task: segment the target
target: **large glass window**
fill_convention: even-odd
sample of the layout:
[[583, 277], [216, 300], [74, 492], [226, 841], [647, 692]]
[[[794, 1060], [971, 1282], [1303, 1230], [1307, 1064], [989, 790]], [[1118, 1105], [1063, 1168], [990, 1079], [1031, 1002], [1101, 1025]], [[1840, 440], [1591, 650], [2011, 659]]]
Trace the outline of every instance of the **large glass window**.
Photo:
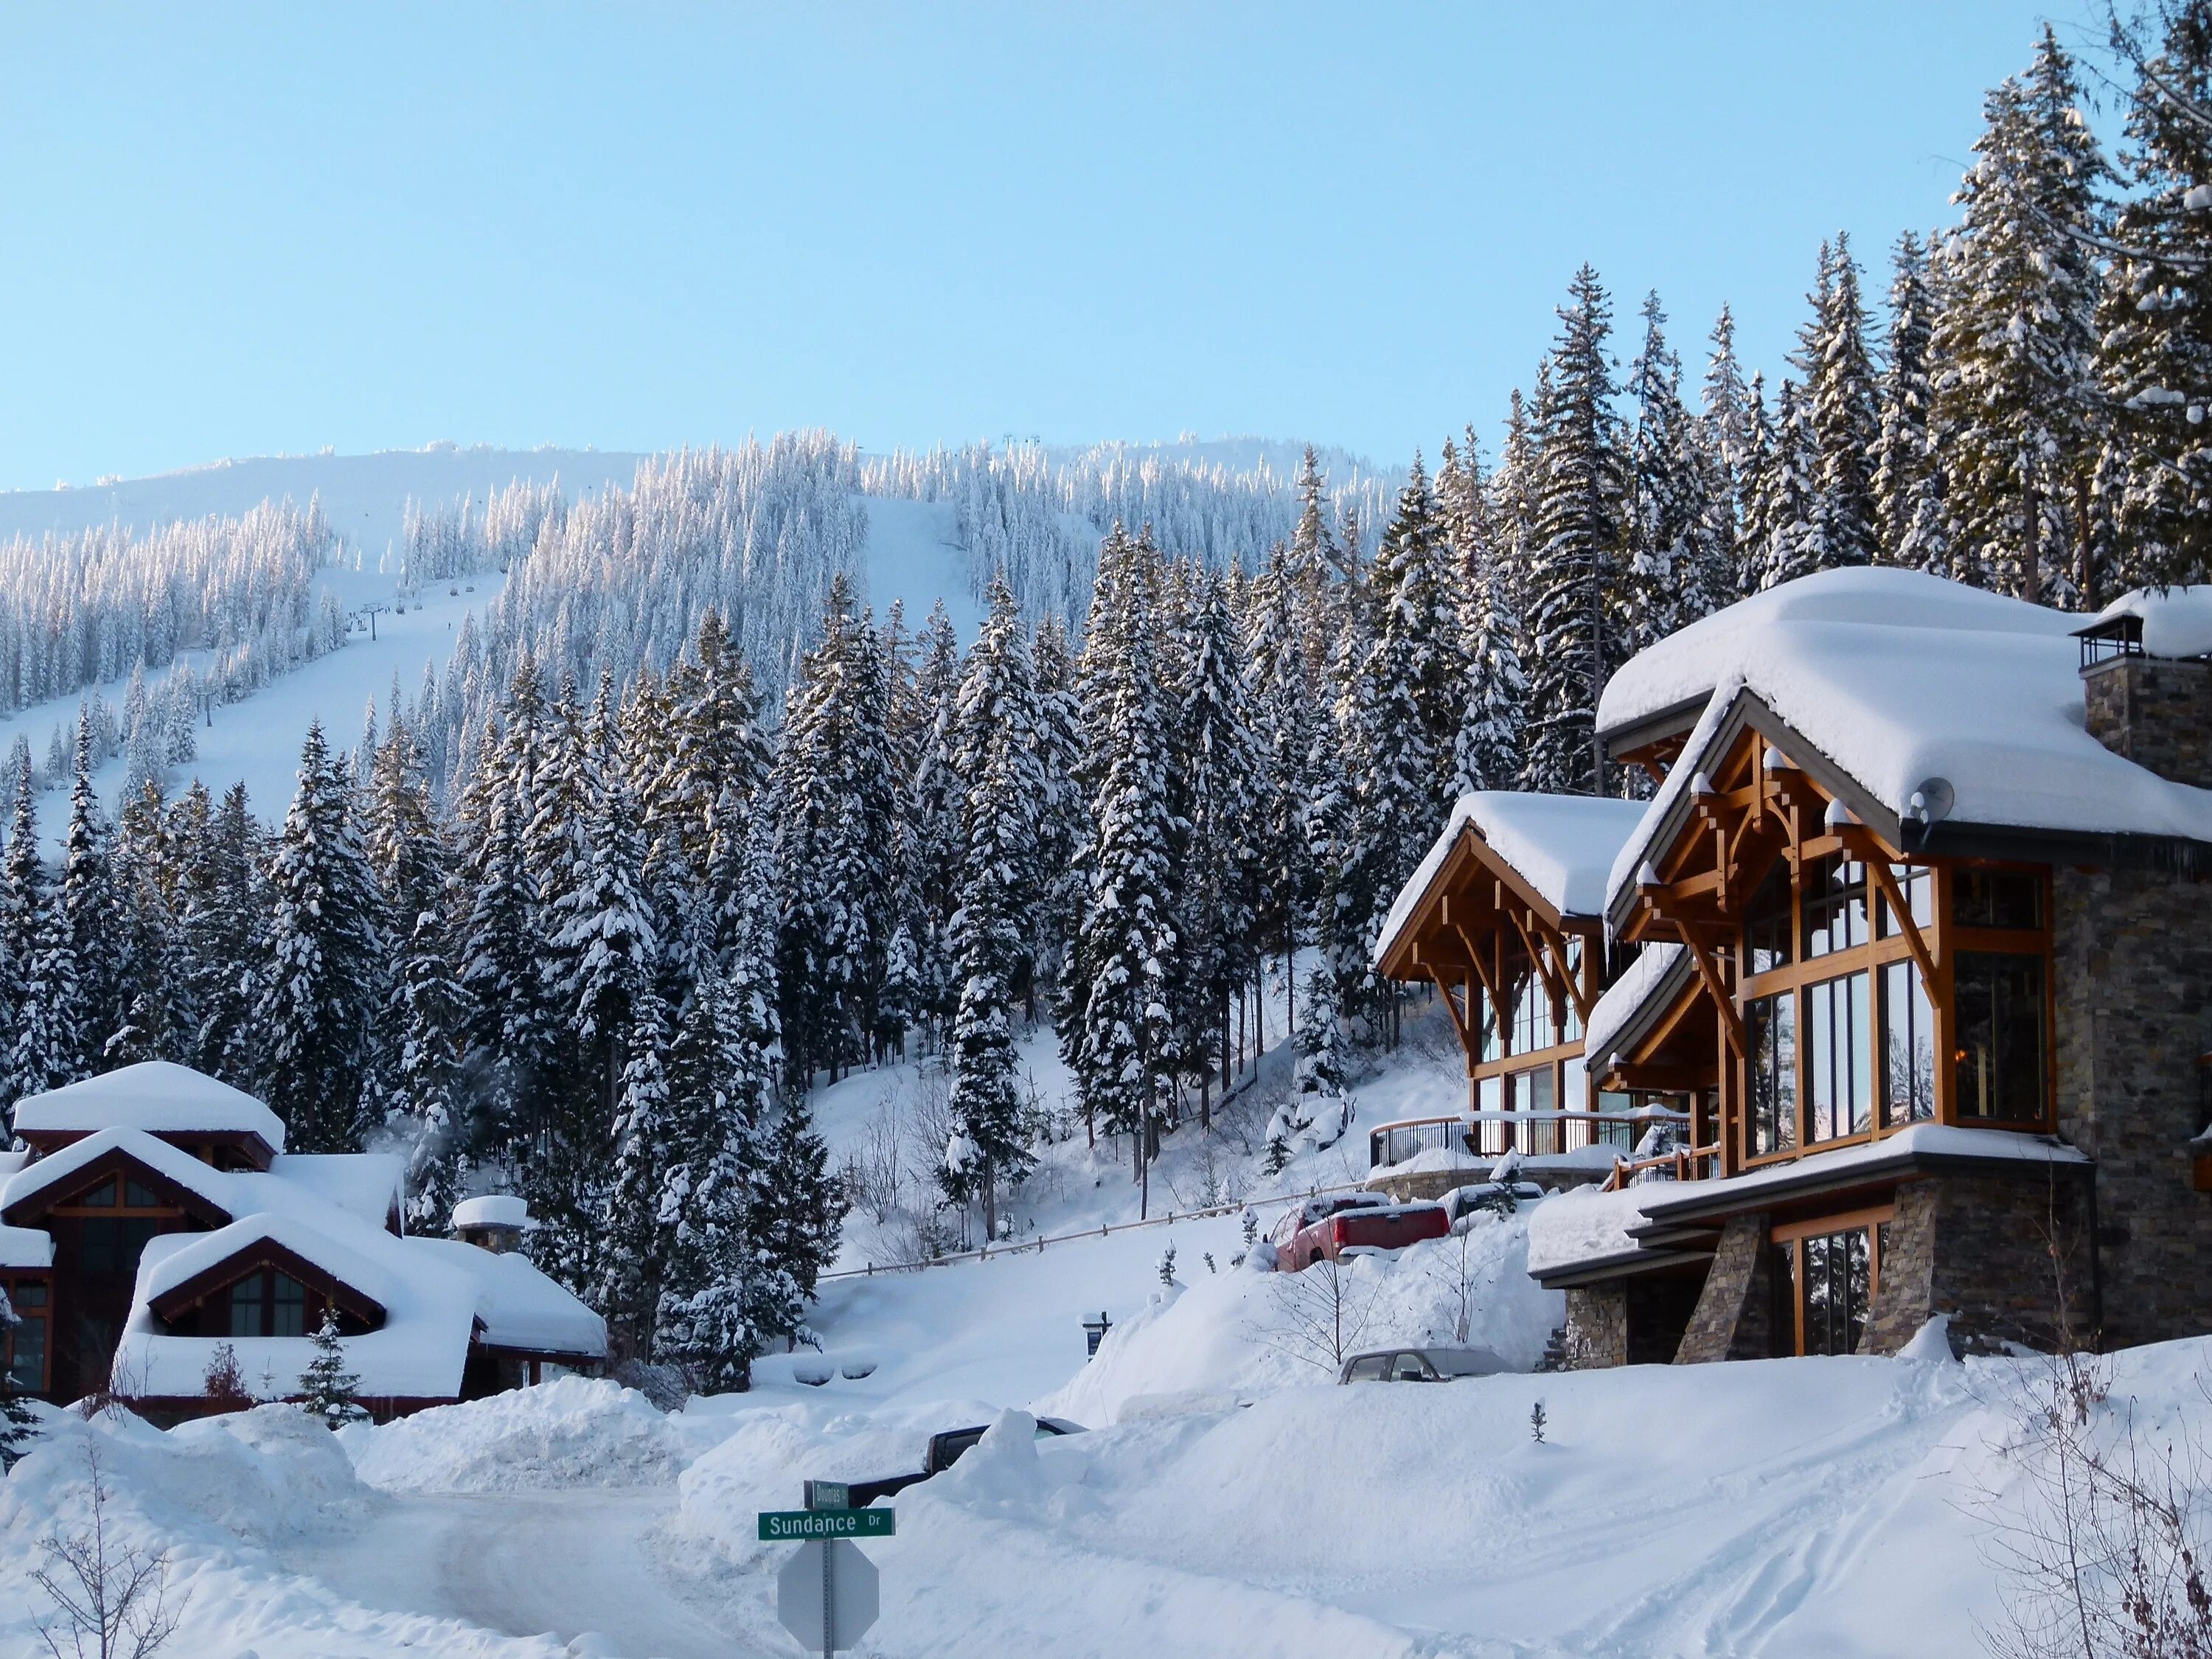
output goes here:
[[145, 1208], [161, 1206], [163, 1201], [156, 1193], [136, 1179], [125, 1179], [125, 1200], [127, 1206]]
[[305, 1288], [299, 1281], [282, 1273], [275, 1273], [273, 1278], [272, 1313], [270, 1335], [281, 1337], [296, 1337], [305, 1335]]
[[1864, 865], [1835, 855], [1807, 865], [1802, 898], [1804, 955], [1808, 959], [1859, 946], [1866, 942], [1868, 921], [1868, 880]]
[[2044, 1117], [2047, 1098], [2045, 977], [2041, 956], [1960, 951], [1954, 968], [1955, 1033], [1954, 1084], [1956, 1110], [1960, 1117], [2031, 1121]]
[[1747, 911], [1746, 946], [1749, 974], [1761, 973], [1786, 965], [1792, 959], [1791, 943], [1793, 931], [1791, 883], [1788, 864], [1778, 860], [1754, 893]]
[[[1564, 1000], [1559, 1040], [1564, 1043], [1579, 1040], [1583, 1033], [1578, 1008], [1571, 993]], [[1584, 942], [1580, 937], [1571, 937], [1565, 942], [1565, 978], [1570, 986], [1579, 986], [1582, 982]], [[1570, 1090], [1569, 1102], [1576, 1109], [1580, 1108]]]
[[1484, 991], [1475, 994], [1480, 1008], [1480, 1054], [1485, 1062], [1503, 1057], [1498, 1013], [1494, 1000]]
[[1514, 1053], [1524, 1053], [1553, 1046], [1550, 1000], [1540, 977], [1532, 970], [1524, 972], [1517, 982], [1511, 1033], [1511, 1048]]
[[[1892, 865], [1889, 871], [1899, 887], [1911, 920], [1919, 927], [1924, 928], [1932, 923], [1934, 906], [1934, 876], [1931, 868], [1924, 866]], [[1886, 896], [1880, 906], [1881, 937], [1895, 937], [1903, 932]]]
[[1804, 1353], [1812, 1354], [1849, 1354], [1856, 1352], [1864, 1332], [1871, 1290], [1871, 1260], [1868, 1231], [1863, 1228], [1803, 1239], [1802, 1248], [1802, 1295]]
[[1828, 1140], [1863, 1133], [1871, 1124], [1869, 975], [1859, 973], [1815, 984], [1807, 993], [1808, 1057], [1808, 1140]]
[[1510, 1074], [1513, 1098], [1512, 1109], [1525, 1113], [1547, 1113], [1557, 1109], [1553, 1068], [1547, 1065]]
[[115, 1182], [111, 1178], [78, 1194], [73, 1201], [76, 1206], [94, 1207], [112, 1207], [116, 1202]]
[[0, 1326], [0, 1351], [6, 1354], [8, 1386], [18, 1393], [37, 1393], [44, 1390], [48, 1322], [47, 1318], [48, 1289], [44, 1282], [22, 1280], [9, 1287], [9, 1297], [17, 1319], [12, 1326]]
[[1752, 1000], [1745, 1010], [1750, 1054], [1752, 1157], [1784, 1151], [1796, 1146], [1797, 1100], [1796, 1006], [1794, 992]]
[[1954, 922], [1962, 927], [2009, 929], [2032, 929], [2042, 927], [2042, 879], [2035, 872], [1969, 868], [1955, 870], [1952, 880], [1952, 914]]
[[160, 1223], [155, 1218], [89, 1218], [79, 1223], [80, 1270], [88, 1273], [135, 1273], [145, 1243], [157, 1232]]
[[238, 1337], [258, 1337], [263, 1334], [264, 1299], [264, 1275], [257, 1271], [234, 1285], [230, 1295], [230, 1334]]
[[1909, 959], [1886, 964], [1881, 970], [1881, 1056], [1883, 1121], [1891, 1126], [1933, 1118], [1935, 1100], [1935, 1018], [1917, 964]]

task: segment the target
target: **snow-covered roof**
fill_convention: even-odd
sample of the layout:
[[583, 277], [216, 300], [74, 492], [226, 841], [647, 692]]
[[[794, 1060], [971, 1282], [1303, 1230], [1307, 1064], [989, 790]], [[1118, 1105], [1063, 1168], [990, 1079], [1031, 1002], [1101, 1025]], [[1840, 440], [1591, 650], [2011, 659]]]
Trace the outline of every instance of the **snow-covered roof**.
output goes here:
[[1538, 1277], [1635, 1254], [1643, 1248], [1628, 1232], [1647, 1220], [1642, 1205], [1654, 1190], [1647, 1187], [1630, 1187], [1609, 1193], [1589, 1184], [1555, 1194], [1528, 1212], [1528, 1273]]
[[360, 1219], [381, 1227], [403, 1195], [405, 1160], [395, 1154], [362, 1153], [358, 1154], [285, 1154], [274, 1158], [265, 1176], [240, 1176], [243, 1182], [280, 1180], [303, 1188]]
[[512, 1194], [485, 1194], [465, 1200], [455, 1206], [451, 1219], [453, 1228], [498, 1227], [522, 1230], [532, 1227], [526, 1199]]
[[489, 1346], [597, 1357], [605, 1352], [606, 1332], [604, 1319], [520, 1254], [492, 1252], [453, 1240], [412, 1237], [401, 1242], [417, 1258], [428, 1257], [473, 1279], [477, 1289], [476, 1311], [483, 1326], [483, 1340]]
[[343, 1285], [388, 1309], [402, 1292], [386, 1266], [373, 1261], [360, 1249], [339, 1243], [321, 1230], [294, 1217], [267, 1212], [252, 1215], [210, 1232], [179, 1235], [186, 1243], [171, 1248], [156, 1265], [143, 1267], [137, 1285], [141, 1302], [155, 1302], [204, 1273], [249, 1252], [264, 1241], [280, 1247], [319, 1268]]
[[28, 1148], [15, 1150], [0, 1150], [0, 1183], [26, 1167], [33, 1155]]
[[1401, 890], [1383, 925], [1373, 955], [1378, 961], [1392, 950], [1462, 832], [1471, 828], [1533, 890], [1561, 915], [1595, 916], [1603, 913], [1607, 876], [1623, 841], [1633, 832], [1644, 812], [1644, 804], [1600, 797], [1490, 791], [1462, 795], [1427, 855]]
[[1910, 1160], [1953, 1158], [2019, 1164], [2025, 1166], [2086, 1165], [2090, 1160], [2078, 1149], [2045, 1136], [2017, 1131], [1920, 1122], [1875, 1139], [1765, 1166], [1720, 1181], [1668, 1183], [1644, 1191], [1644, 1202], [1648, 1219], [1662, 1222], [1670, 1211], [1698, 1209], [1724, 1194], [1729, 1200], [1775, 1188], [1850, 1176], [1871, 1167]]
[[64, 1186], [77, 1173], [118, 1149], [137, 1162], [200, 1198], [227, 1216], [234, 1217], [236, 1197], [230, 1177], [143, 1129], [112, 1127], [95, 1132], [23, 1168], [0, 1187], [0, 1213], [13, 1208], [23, 1200]]
[[1673, 970], [1684, 960], [1682, 945], [1665, 942], [1646, 945], [1637, 958], [1600, 997], [1585, 1024], [1584, 1050], [1594, 1072], [1601, 1069], [1612, 1058], [1614, 1041], [1668, 980]]
[[1824, 572], [1783, 585], [1715, 613], [1639, 653], [1609, 681], [1598, 709], [1601, 729], [1614, 733], [1705, 698], [1705, 712], [1640, 829], [1618, 849], [1608, 891], [1620, 896], [1647, 858], [1649, 839], [1697, 775], [1698, 766], [1738, 692], [1749, 690], [1896, 819], [1914, 817], [1914, 799], [1932, 779], [1950, 786], [1950, 823], [2093, 834], [2128, 834], [2212, 842], [2212, 793], [2171, 782], [2111, 751], [2086, 731], [2075, 629], [2080, 617], [1907, 570], [1863, 568]]
[[118, 1126], [155, 1133], [241, 1133], [256, 1134], [274, 1151], [283, 1151], [286, 1135], [282, 1120], [261, 1101], [214, 1078], [169, 1061], [152, 1060], [133, 1064], [16, 1102], [14, 1121], [18, 1133], [92, 1132]]
[[2188, 658], [2212, 654], [2212, 585], [2136, 590], [2112, 600], [2081, 632], [2093, 631], [2124, 617], [2141, 620], [2141, 643], [2145, 653], [2154, 657]]
[[0, 1268], [16, 1269], [49, 1268], [54, 1261], [54, 1243], [50, 1235], [41, 1230], [0, 1224]]

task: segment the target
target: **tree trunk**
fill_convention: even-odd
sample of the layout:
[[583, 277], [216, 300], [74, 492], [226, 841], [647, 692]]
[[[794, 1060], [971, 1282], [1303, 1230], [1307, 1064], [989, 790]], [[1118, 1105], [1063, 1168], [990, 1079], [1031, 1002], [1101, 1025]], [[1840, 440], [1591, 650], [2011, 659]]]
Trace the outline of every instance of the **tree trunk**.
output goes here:
[[2078, 580], [2082, 610], [2091, 613], [2098, 610], [2094, 545], [2091, 520], [2089, 482], [2087, 473], [2077, 473], [2075, 483], [2075, 491], [2079, 570]]

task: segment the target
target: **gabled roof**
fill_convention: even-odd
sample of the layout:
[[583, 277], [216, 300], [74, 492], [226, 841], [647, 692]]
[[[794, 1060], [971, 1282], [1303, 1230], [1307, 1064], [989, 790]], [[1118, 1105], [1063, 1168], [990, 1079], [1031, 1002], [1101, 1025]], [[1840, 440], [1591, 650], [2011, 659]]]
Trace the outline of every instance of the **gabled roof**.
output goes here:
[[62, 1200], [96, 1166], [131, 1165], [158, 1178], [205, 1220], [228, 1224], [236, 1213], [233, 1179], [142, 1129], [103, 1128], [18, 1171], [0, 1186], [0, 1221], [18, 1222]]
[[359, 1219], [381, 1227], [404, 1199], [404, 1159], [394, 1154], [360, 1153], [356, 1154], [284, 1154], [274, 1159], [265, 1175], [240, 1174], [233, 1176], [250, 1191], [259, 1192], [259, 1183], [278, 1180], [312, 1194]]
[[1623, 840], [1633, 831], [1644, 814], [1644, 804], [1603, 797], [1480, 791], [1461, 797], [1430, 852], [1401, 890], [1382, 927], [1373, 954], [1378, 963], [1389, 954], [1421, 910], [1462, 836], [1471, 836], [1485, 843], [1491, 856], [1558, 918], [1594, 918], [1602, 914], [1607, 872]]
[[158, 1133], [240, 1133], [258, 1136], [273, 1152], [282, 1152], [286, 1142], [283, 1121], [261, 1101], [214, 1078], [169, 1061], [150, 1060], [134, 1064], [17, 1101], [14, 1124], [18, 1133], [89, 1133], [112, 1127], [130, 1127]]
[[366, 1316], [380, 1318], [400, 1292], [389, 1270], [314, 1227], [286, 1215], [254, 1214], [212, 1231], [185, 1236], [189, 1242], [172, 1249], [138, 1278], [138, 1297], [146, 1304], [160, 1307], [177, 1292], [228, 1281], [222, 1271], [234, 1262], [269, 1255], [269, 1246], [316, 1270], [355, 1295]]
[[2212, 844], [2212, 792], [2172, 782], [2108, 750], [2087, 731], [2075, 629], [2081, 618], [1905, 570], [1830, 570], [1773, 588], [1707, 617], [1638, 654], [1608, 683], [1598, 713], [1601, 730], [1625, 731], [1702, 695], [1705, 706], [1641, 829], [1625, 843], [1612, 868], [1608, 906], [1617, 921], [1642, 865], [1684, 810], [1695, 781], [1749, 722], [1893, 844], [1960, 852], [2075, 847], [2103, 860], [2191, 861]]
[[1585, 1024], [1584, 1048], [1594, 1074], [1600, 1073], [1615, 1054], [1641, 1034], [1639, 1029], [1674, 1000], [1692, 977], [1692, 963], [1681, 945], [1662, 941], [1644, 945], [1639, 956], [1600, 997]]

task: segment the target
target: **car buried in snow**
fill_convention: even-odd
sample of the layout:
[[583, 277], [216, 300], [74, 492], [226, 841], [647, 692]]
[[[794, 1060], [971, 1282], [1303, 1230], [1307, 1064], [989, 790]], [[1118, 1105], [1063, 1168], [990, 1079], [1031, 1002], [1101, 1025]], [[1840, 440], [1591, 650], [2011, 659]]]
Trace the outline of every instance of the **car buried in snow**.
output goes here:
[[1437, 1382], [1499, 1374], [1510, 1369], [1501, 1358], [1488, 1349], [1458, 1346], [1419, 1345], [1377, 1349], [1347, 1356], [1340, 1370], [1340, 1385], [1364, 1382]]
[[[930, 1437], [921, 1470], [870, 1480], [848, 1483], [848, 1504], [855, 1509], [865, 1507], [878, 1498], [887, 1498], [945, 1471], [981, 1439], [988, 1425], [940, 1431]], [[1046, 1417], [1036, 1419], [1036, 1438], [1042, 1440], [1085, 1432], [1084, 1426], [1066, 1419]]]
[[1298, 1272], [1322, 1260], [1340, 1260], [1345, 1254], [1399, 1249], [1425, 1240], [1445, 1237], [1450, 1232], [1451, 1221], [1442, 1204], [1428, 1202], [1412, 1204], [1371, 1204], [1344, 1208], [1299, 1229], [1278, 1251], [1277, 1271]]

